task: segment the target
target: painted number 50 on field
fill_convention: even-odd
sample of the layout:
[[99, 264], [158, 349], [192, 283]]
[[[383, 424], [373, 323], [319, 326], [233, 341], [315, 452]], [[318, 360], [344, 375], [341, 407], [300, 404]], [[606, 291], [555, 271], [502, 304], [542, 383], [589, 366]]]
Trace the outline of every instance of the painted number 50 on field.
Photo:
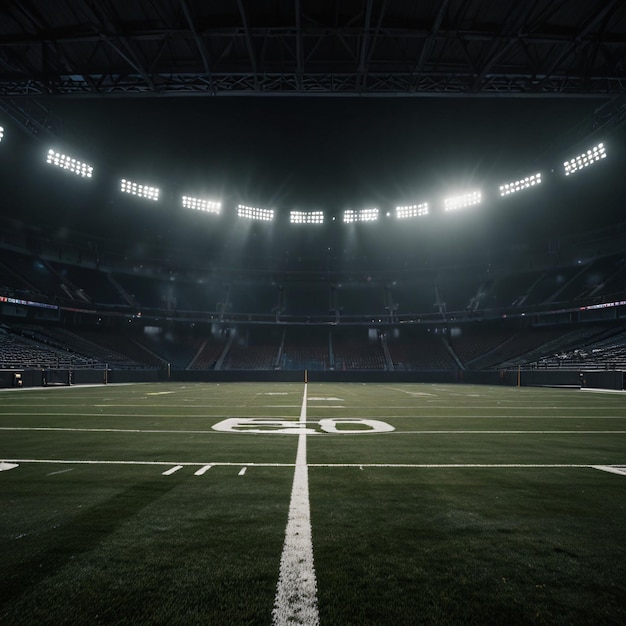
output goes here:
[[267, 434], [292, 434], [299, 435], [303, 433], [308, 435], [325, 434], [358, 434], [391, 432], [396, 429], [391, 425], [379, 420], [368, 419], [330, 418], [317, 421], [297, 422], [288, 420], [259, 418], [229, 418], [216, 424], [211, 428], [221, 432]]

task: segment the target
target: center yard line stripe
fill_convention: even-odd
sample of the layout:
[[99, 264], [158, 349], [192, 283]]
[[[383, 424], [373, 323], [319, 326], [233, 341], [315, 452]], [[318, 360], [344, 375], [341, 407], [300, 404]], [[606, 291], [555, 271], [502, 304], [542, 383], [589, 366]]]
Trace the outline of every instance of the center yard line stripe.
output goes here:
[[[317, 588], [313, 557], [308, 479], [308, 469], [306, 457], [306, 430], [302, 429], [298, 437], [298, 445], [289, 512], [281, 561], [279, 577], [272, 616], [274, 626], [294, 626], [298, 625], [319, 626], [319, 616], [317, 604]], [[305, 381], [300, 419], [300, 423], [306, 424], [307, 398], [307, 385]]]
[[195, 472], [194, 471], [194, 475], [199, 476], [203, 475], [204, 473], [210, 469], [211, 469], [212, 465], [211, 464], [207, 464], [202, 467]]
[[167, 476], [172, 474], [178, 471], [183, 468], [183, 465], [177, 465], [165, 471], [161, 474]]

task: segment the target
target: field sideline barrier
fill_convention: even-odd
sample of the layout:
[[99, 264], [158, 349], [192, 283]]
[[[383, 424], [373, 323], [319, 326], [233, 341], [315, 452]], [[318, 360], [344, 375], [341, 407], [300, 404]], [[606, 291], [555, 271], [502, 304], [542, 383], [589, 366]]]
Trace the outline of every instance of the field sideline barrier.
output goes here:
[[[290, 370], [171, 370], [169, 378], [167, 370], [118, 370], [88, 369], [66, 370], [17, 369], [13, 370], [0, 370], [0, 388], [16, 387], [16, 374], [20, 374], [21, 387], [43, 387], [45, 370], [45, 385], [67, 385], [71, 379], [72, 384], [90, 384], [154, 382], [164, 382], [168, 380], [177, 382], [304, 382], [305, 371]], [[455, 383], [518, 386], [518, 370], [488, 371], [433, 370], [429, 371], [327, 371], [307, 370], [308, 382], [384, 383], [388, 384], [411, 383]], [[626, 373], [620, 370], [581, 370], [520, 370], [519, 381], [522, 386], [578, 387], [582, 386], [615, 390], [625, 389]]]

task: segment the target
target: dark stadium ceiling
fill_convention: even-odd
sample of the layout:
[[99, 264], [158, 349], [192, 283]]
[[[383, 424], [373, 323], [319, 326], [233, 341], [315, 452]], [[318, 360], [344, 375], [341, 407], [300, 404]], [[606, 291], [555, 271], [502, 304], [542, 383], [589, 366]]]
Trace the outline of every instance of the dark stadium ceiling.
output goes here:
[[58, 122], [39, 99], [52, 96], [72, 97], [273, 95], [338, 96], [593, 97], [601, 99], [595, 125], [614, 124], [625, 118], [626, 56], [626, 3], [621, 0], [341, 0], [295, 0], [288, 2], [261, 0], [204, 1], [198, 0], [21, 0], [4, 2], [0, 11], [0, 108], [33, 133], [55, 133]]

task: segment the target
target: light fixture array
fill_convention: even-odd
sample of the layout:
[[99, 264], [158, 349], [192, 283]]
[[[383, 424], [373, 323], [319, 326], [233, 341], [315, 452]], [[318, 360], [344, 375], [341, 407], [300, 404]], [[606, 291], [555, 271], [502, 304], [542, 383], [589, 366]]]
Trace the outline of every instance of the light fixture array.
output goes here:
[[344, 223], [365, 222], [370, 222], [378, 220], [379, 214], [378, 208], [373, 208], [369, 209], [354, 210], [350, 209], [344, 211], [344, 215], [343, 219]]
[[542, 173], [538, 173], [513, 182], [500, 185], [499, 189], [501, 198], [535, 186], [541, 184], [542, 180]]
[[599, 143], [599, 144], [576, 157], [564, 162], [564, 167], [565, 175], [568, 176], [575, 172], [585, 168], [602, 159], [606, 158], [606, 150], [603, 143]]
[[121, 183], [121, 191], [133, 195], [155, 201], [159, 200], [159, 194], [160, 192], [158, 188], [140, 184], [122, 178]]
[[219, 214], [221, 211], [221, 202], [187, 196], [182, 196], [182, 204], [183, 208], [187, 208], [204, 212]]
[[457, 196], [444, 199], [444, 211], [453, 211], [462, 208], [479, 204], [481, 202], [482, 196], [481, 191], [473, 191]]
[[274, 210], [247, 206], [245, 205], [239, 204], [237, 208], [238, 213], [238, 217], [258, 221], [272, 221], [274, 218]]
[[420, 217], [425, 216], [429, 214], [429, 207], [428, 203], [421, 203], [419, 204], [410, 205], [404, 206], [397, 206], [395, 210], [396, 210], [396, 218], [401, 219]]
[[50, 149], [47, 154], [47, 163], [85, 178], [91, 178], [93, 174], [93, 168], [92, 166], [67, 155], [58, 152], [52, 149]]
[[290, 222], [296, 224], [324, 224], [324, 211], [304, 211], [292, 210], [290, 213]]

